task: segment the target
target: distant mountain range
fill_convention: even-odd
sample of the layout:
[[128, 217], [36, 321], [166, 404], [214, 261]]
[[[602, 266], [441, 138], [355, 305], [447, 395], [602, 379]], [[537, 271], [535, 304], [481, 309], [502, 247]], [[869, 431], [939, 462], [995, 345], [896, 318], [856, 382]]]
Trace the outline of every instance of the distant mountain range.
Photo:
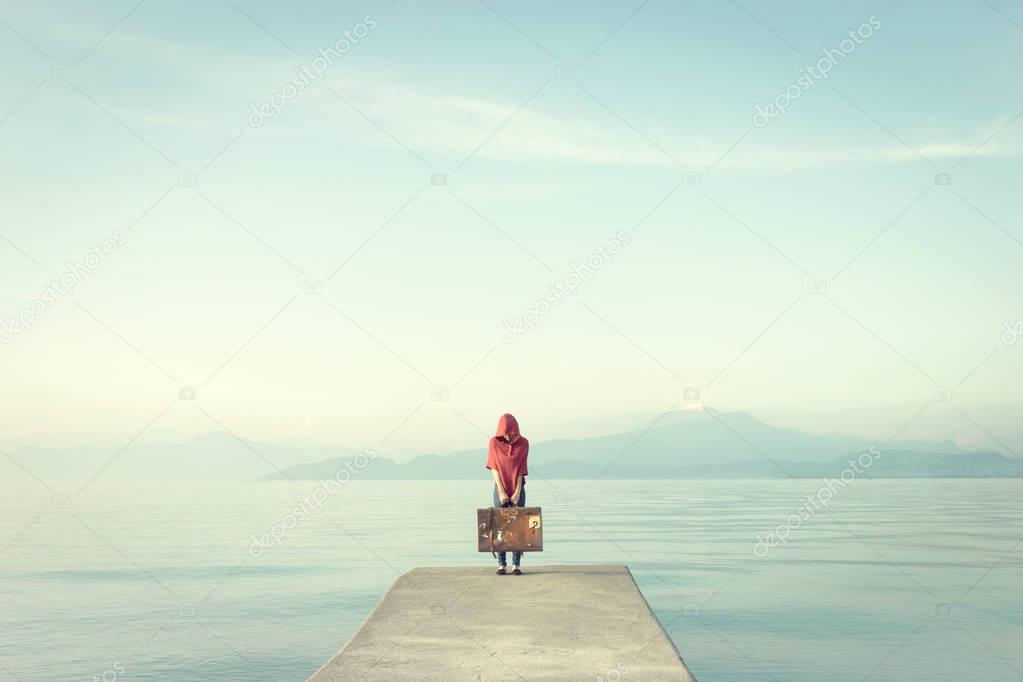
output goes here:
[[[658, 478], [811, 478], [840, 475], [850, 462], [874, 446], [878, 454], [860, 476], [872, 478], [954, 477], [1023, 477], [1023, 459], [989, 451], [964, 451], [951, 441], [898, 441], [885, 445], [846, 435], [812, 435], [796, 430], [771, 426], [744, 412], [718, 413], [708, 408], [671, 412], [628, 432], [582, 439], [531, 442], [530, 474], [544, 478], [615, 479]], [[315, 462], [298, 464], [264, 478], [327, 479], [343, 468], [358, 469], [360, 480], [486, 479], [490, 474], [484, 470], [485, 451], [484, 447], [441, 455], [426, 453], [401, 464], [382, 456], [373, 459], [360, 470], [351, 456], [339, 456]]]
[[[766, 478], [835, 476], [870, 446], [879, 446], [882, 456], [861, 475], [876, 478], [923, 477], [1023, 477], [1023, 459], [994, 452], [964, 451], [951, 441], [896, 441], [887, 446], [847, 435], [815, 435], [767, 424], [744, 412], [718, 413], [708, 408], [667, 413], [625, 432], [587, 438], [531, 442], [530, 474], [538, 478]], [[99, 480], [236, 481], [283, 478], [282, 472], [292, 479], [325, 479], [347, 465], [355, 469], [356, 449], [254, 441], [217, 431], [177, 440], [164, 438], [130, 443], [72, 435], [0, 442], [0, 480], [22, 480], [26, 475], [21, 466], [44, 481], [76, 481], [80, 485], [101, 471]], [[443, 454], [423, 454], [399, 463], [380, 455], [357, 475], [366, 480], [486, 479], [485, 451], [482, 447]]]
[[20, 441], [0, 443], [0, 480], [19, 480], [19, 465], [45, 481], [76, 481], [79, 485], [101, 471], [99, 478], [105, 480], [220, 481], [259, 479], [276, 468], [283, 469], [299, 463], [355, 454], [356, 450], [327, 446], [283, 445], [240, 438], [222, 431], [216, 431], [176, 440], [166, 439], [126, 443], [108, 438], [91, 438], [87, 435], [33, 439], [30, 444]]

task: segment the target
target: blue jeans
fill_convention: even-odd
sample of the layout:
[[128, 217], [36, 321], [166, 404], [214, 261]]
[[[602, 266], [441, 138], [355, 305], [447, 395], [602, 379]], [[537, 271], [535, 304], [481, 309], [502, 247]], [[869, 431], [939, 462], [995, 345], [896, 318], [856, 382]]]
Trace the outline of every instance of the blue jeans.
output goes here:
[[[525, 487], [523, 483], [518, 502], [515, 506], [524, 508], [526, 497]], [[522, 556], [522, 552], [517, 551], [512, 553], [512, 560], [513, 566], [519, 566]], [[499, 566], [506, 566], [506, 562], [507, 552], [502, 551], [497, 553], [498, 562]], [[501, 507], [500, 499], [497, 490], [496, 484], [493, 491], [493, 506], [497, 508]]]

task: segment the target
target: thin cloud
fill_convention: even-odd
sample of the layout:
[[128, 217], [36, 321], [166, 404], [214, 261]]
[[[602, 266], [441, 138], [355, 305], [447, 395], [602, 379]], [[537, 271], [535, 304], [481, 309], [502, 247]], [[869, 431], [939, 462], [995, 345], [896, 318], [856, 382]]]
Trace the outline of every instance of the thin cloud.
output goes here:
[[[569, 110], [552, 110], [540, 97], [519, 112], [521, 102], [463, 92], [441, 92], [365, 72], [354, 72], [340, 64], [327, 73], [327, 82], [351, 99], [362, 110], [412, 148], [432, 158], [464, 158], [486, 140], [473, 157], [508, 162], [599, 165], [678, 170], [675, 162], [634, 132], [582, 98]], [[114, 55], [145, 61], [172, 74], [180, 74], [198, 85], [193, 97], [178, 91], [169, 107], [141, 103], [132, 118], [153, 126], [208, 131], [212, 125], [229, 131], [245, 125], [250, 103], [272, 95], [290, 78], [303, 59], [285, 56], [258, 56], [175, 41], [122, 28], [105, 41], [100, 59]], [[652, 125], [649, 121], [630, 121], [648, 137], [692, 169], [701, 172], [713, 164], [716, 170], [793, 169], [848, 164], [919, 162], [919, 154], [935, 161], [985, 157], [1009, 157], [1023, 154], [1023, 140], [1008, 116], [985, 123], [965, 139], [946, 139], [915, 145], [915, 151], [897, 143], [873, 146], [815, 144], [811, 133], [798, 145], [765, 141], [755, 129], [721, 159], [743, 131], [712, 137], [667, 124]], [[389, 148], [394, 142], [378, 135], [356, 137], [338, 125], [338, 110], [346, 108], [321, 82], [317, 82], [299, 95], [279, 121], [258, 131], [261, 136], [314, 140], [331, 139], [369, 148]], [[198, 106], [207, 90], [239, 92], [238, 108], [222, 107], [212, 110]]]

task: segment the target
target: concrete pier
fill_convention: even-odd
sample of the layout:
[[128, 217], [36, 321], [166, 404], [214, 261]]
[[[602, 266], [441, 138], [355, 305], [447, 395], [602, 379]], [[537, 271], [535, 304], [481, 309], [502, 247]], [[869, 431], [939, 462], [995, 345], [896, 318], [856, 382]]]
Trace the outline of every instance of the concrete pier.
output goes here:
[[628, 568], [622, 565], [583, 565], [575, 566], [526, 566], [523, 576], [496, 576], [491, 568], [417, 568], [399, 577], [350, 642], [310, 678], [310, 682], [458, 680], [497, 681], [514, 680], [659, 681], [690, 682], [694, 679], [636, 585]]

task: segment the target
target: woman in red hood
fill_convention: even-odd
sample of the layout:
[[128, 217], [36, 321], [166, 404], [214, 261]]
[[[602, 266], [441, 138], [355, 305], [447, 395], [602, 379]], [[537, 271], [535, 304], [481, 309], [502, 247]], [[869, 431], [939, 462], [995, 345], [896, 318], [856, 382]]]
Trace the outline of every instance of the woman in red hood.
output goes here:
[[[527, 462], [529, 447], [528, 440], [520, 434], [518, 422], [512, 414], [503, 414], [500, 418], [495, 436], [489, 440], [486, 468], [491, 470], [494, 480], [493, 507], [514, 506], [521, 507], [525, 506], [525, 497], [524, 480], [527, 473]], [[521, 575], [520, 564], [522, 552], [513, 552], [512, 575]], [[506, 575], [506, 552], [499, 552], [497, 575]]]

